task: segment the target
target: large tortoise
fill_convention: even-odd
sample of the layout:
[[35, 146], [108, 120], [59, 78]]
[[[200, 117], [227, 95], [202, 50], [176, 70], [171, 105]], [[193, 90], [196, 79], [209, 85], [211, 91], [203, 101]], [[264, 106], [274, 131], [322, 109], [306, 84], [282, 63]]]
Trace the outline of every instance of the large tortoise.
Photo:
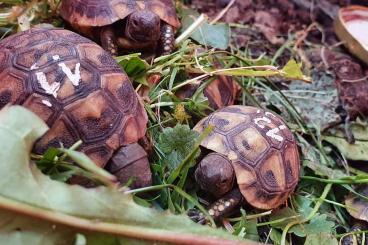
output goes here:
[[171, 53], [174, 48], [174, 34], [176, 29], [180, 27], [180, 23], [176, 14], [176, 10], [172, 0], [108, 0], [104, 1], [98, 0], [62, 0], [60, 10], [61, 16], [71, 25], [73, 29], [91, 38], [98, 37], [96, 41], [100, 41], [102, 47], [113, 55], [117, 55], [118, 47], [127, 50], [141, 50], [148, 49], [153, 50], [157, 48], [159, 53], [165, 55]]
[[[211, 124], [215, 127], [207, 138], [202, 141], [201, 146], [209, 152], [200, 162], [195, 173], [195, 177], [200, 187], [220, 199], [210, 206], [209, 213], [216, 219], [230, 212], [235, 207], [240, 204], [243, 198], [252, 206], [261, 209], [269, 209], [277, 207], [285, 202], [298, 183], [300, 167], [298, 149], [292, 133], [287, 127], [280, 117], [270, 112], [255, 107], [243, 106], [227, 106], [215, 112], [200, 121], [195, 127], [196, 131], [201, 132]], [[235, 189], [233, 185], [235, 178], [237, 183]]]
[[[35, 152], [42, 153], [50, 146], [60, 147], [61, 142], [64, 147], [69, 147], [80, 139], [84, 142], [80, 149], [100, 166], [104, 166], [115, 153], [125, 154], [125, 148], [134, 144], [146, 134], [147, 114], [127, 76], [121, 69], [110, 55], [95, 43], [73, 32], [61, 29], [32, 29], [10, 36], [0, 42], [0, 109], [9, 103], [23, 105], [41, 117], [51, 129], [35, 144]], [[145, 160], [144, 165], [149, 165]]]

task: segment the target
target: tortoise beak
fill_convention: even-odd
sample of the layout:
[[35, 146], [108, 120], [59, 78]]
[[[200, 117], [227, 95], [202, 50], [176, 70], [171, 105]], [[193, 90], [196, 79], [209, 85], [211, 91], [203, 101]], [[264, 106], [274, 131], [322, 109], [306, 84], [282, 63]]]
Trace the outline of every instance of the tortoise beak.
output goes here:
[[131, 39], [138, 42], [154, 42], [159, 40], [160, 34], [160, 24], [161, 20], [155, 13], [148, 11], [136, 11], [129, 16], [127, 22], [126, 32], [126, 36]]

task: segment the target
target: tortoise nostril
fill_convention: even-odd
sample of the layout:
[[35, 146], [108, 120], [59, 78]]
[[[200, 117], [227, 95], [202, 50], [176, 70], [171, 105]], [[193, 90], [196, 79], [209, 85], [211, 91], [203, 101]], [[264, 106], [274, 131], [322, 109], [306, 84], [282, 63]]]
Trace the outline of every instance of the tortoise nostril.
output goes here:
[[139, 20], [135, 19], [133, 19], [132, 22], [134, 26], [139, 26]]

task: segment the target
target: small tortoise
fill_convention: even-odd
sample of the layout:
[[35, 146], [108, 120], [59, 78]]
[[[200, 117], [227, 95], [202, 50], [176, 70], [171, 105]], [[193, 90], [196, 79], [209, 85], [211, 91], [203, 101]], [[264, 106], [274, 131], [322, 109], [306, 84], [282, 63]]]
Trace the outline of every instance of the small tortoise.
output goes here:
[[[147, 114], [127, 76], [110, 55], [95, 43], [73, 32], [61, 29], [33, 29], [10, 36], [0, 42], [0, 109], [9, 103], [23, 105], [41, 117], [51, 129], [35, 144], [34, 151], [41, 154], [50, 146], [59, 147], [61, 142], [64, 147], [69, 147], [81, 138], [83, 142], [81, 148], [96, 164], [103, 167], [114, 154], [125, 154], [125, 147], [139, 148], [138, 140], [144, 136], [146, 131]], [[147, 158], [142, 164], [149, 168]], [[143, 159], [135, 156], [136, 160]], [[120, 170], [115, 167], [114, 171]]]
[[165, 55], [171, 53], [174, 48], [174, 31], [180, 27], [180, 23], [176, 14], [176, 10], [172, 0], [108, 0], [104, 1], [98, 0], [62, 0], [60, 10], [61, 16], [71, 25], [73, 29], [91, 38], [98, 37], [102, 47], [113, 55], [117, 55], [118, 48], [129, 50], [151, 50], [158, 49], [158, 53]]
[[[260, 209], [269, 209], [277, 207], [285, 202], [298, 183], [300, 167], [298, 149], [292, 133], [287, 127], [280, 117], [272, 113], [258, 108], [238, 105], [239, 106], [228, 106], [213, 113], [199, 122], [194, 129], [200, 133], [211, 124], [215, 127], [207, 138], [200, 145], [210, 151], [200, 162], [195, 172], [195, 178], [200, 187], [220, 199], [210, 206], [208, 213], [217, 219], [227, 214], [240, 204], [243, 198], [251, 205]], [[197, 214], [192, 213], [192, 219], [202, 222], [203, 216], [193, 217]], [[233, 187], [236, 178], [238, 187]]]

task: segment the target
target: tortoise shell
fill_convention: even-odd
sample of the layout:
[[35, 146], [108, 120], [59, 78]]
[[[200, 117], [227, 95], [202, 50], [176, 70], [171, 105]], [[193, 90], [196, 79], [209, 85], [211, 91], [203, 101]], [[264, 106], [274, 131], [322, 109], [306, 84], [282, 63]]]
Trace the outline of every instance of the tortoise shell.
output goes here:
[[60, 9], [60, 13], [63, 19], [64, 19], [73, 25], [90, 27], [104, 26], [109, 25], [119, 20], [124, 19], [133, 12], [140, 10], [144, 10], [151, 11], [158, 15], [165, 22], [176, 28], [180, 27], [180, 23], [177, 17], [175, 7], [172, 0], [110, 0], [106, 1], [96, 0], [63, 0]]
[[41, 117], [48, 125], [50, 129], [43, 138], [36, 143], [34, 151], [41, 153], [50, 146], [60, 147], [61, 142], [64, 147], [69, 147], [80, 139], [84, 142], [80, 149], [93, 159], [99, 166], [103, 166], [110, 158], [115, 150], [124, 145], [136, 142], [145, 135], [147, 119], [146, 113], [131, 83], [126, 75], [111, 56], [95, 43], [73, 32], [61, 29], [32, 29], [6, 38], [0, 42], [0, 109], [9, 103], [23, 105]]
[[284, 203], [298, 183], [300, 167], [297, 145], [292, 133], [287, 127], [280, 117], [270, 112], [258, 108], [238, 105], [226, 107], [215, 112], [200, 121], [194, 128], [196, 131], [201, 132], [210, 125], [214, 126], [213, 130], [207, 138], [202, 141], [201, 145], [206, 148], [226, 156], [231, 160], [237, 179], [237, 183], [242, 194], [249, 204], [257, 208], [264, 209], [268, 209], [276, 207]]

